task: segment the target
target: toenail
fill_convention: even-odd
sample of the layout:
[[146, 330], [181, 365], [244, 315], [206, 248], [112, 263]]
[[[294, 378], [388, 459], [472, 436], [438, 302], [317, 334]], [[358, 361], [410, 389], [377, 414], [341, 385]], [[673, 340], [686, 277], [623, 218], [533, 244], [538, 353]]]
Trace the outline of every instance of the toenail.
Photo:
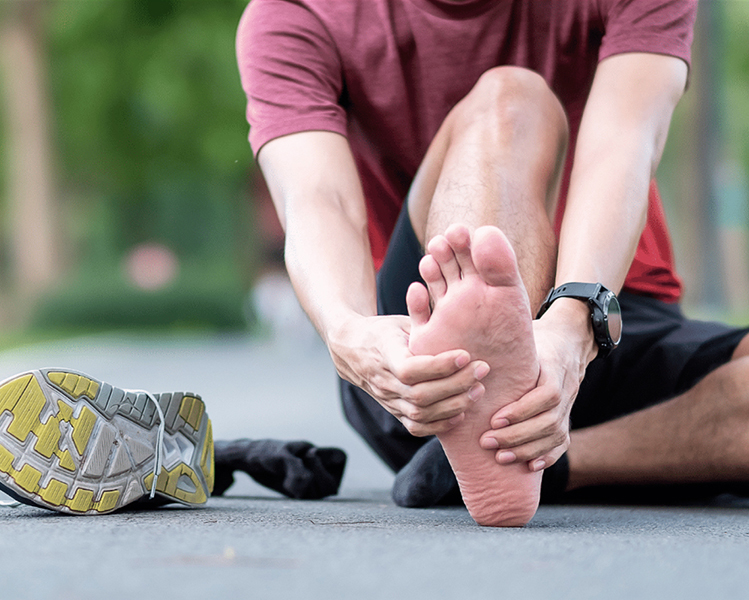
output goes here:
[[476, 367], [474, 371], [475, 379], [480, 380], [482, 379], [489, 373], [490, 369], [487, 363], [482, 363]]
[[484, 386], [480, 384], [476, 384], [469, 389], [468, 393], [468, 397], [471, 401], [475, 402], [479, 400], [483, 395], [485, 390]]

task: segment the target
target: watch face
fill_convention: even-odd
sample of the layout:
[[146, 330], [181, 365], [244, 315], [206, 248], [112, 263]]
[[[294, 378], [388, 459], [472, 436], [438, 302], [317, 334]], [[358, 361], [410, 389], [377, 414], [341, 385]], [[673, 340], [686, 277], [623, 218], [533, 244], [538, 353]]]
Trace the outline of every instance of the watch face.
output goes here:
[[612, 292], [607, 299], [607, 306], [604, 304], [604, 314], [607, 314], [609, 334], [615, 346], [618, 345], [621, 339], [622, 327], [622, 321], [620, 305], [616, 297]]

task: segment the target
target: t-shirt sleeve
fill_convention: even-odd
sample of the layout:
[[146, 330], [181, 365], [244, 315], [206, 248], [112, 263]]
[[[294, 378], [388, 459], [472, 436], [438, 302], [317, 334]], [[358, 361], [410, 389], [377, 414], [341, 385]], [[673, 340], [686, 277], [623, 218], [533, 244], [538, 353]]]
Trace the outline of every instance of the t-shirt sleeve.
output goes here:
[[697, 10], [697, 0], [615, 0], [603, 3], [609, 5], [605, 15], [605, 31], [599, 51], [599, 60], [618, 54], [630, 52], [647, 52], [674, 56], [683, 60], [690, 66], [694, 24]]
[[247, 97], [247, 119], [250, 125], [249, 140], [255, 156], [264, 144], [277, 137], [303, 131], [323, 130], [346, 134], [346, 115], [339, 102], [343, 86], [339, 55], [326, 29], [314, 14], [300, 4], [286, 0], [252, 0], [242, 17], [239, 27], [236, 47], [238, 64], [243, 88]]

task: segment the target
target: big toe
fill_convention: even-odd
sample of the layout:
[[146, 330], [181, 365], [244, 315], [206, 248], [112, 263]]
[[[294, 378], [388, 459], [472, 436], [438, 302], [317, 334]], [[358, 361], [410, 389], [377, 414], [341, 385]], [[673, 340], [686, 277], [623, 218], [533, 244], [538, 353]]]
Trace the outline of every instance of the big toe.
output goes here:
[[509, 241], [502, 231], [496, 227], [490, 226], [484, 226], [477, 229], [474, 233], [471, 246], [473, 262], [479, 274], [486, 283], [492, 286], [507, 286], [523, 284], [518, 269], [515, 253]]

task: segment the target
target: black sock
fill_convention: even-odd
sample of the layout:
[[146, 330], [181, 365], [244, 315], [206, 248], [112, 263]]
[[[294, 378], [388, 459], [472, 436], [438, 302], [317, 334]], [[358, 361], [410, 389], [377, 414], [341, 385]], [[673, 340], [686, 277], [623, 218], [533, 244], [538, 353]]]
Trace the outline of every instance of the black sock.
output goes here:
[[566, 452], [558, 460], [555, 464], [545, 470], [543, 474], [541, 489], [541, 503], [552, 504], [560, 502], [565, 493], [567, 487], [569, 476], [569, 464]]
[[423, 508], [439, 505], [461, 505], [462, 501], [456, 479], [440, 443], [437, 438], [433, 438], [419, 449], [408, 464], [397, 474], [392, 492], [393, 501], [399, 506], [413, 508]]
[[214, 443], [215, 457], [215, 482], [213, 496], [221, 496], [234, 482], [233, 471], [238, 470], [246, 472], [258, 483], [292, 498], [301, 499], [317, 499], [336, 494], [340, 485], [346, 462], [346, 454], [338, 448], [319, 448], [306, 441], [293, 441], [287, 442], [269, 439], [259, 440], [242, 439], [233, 441], [218, 441]]

